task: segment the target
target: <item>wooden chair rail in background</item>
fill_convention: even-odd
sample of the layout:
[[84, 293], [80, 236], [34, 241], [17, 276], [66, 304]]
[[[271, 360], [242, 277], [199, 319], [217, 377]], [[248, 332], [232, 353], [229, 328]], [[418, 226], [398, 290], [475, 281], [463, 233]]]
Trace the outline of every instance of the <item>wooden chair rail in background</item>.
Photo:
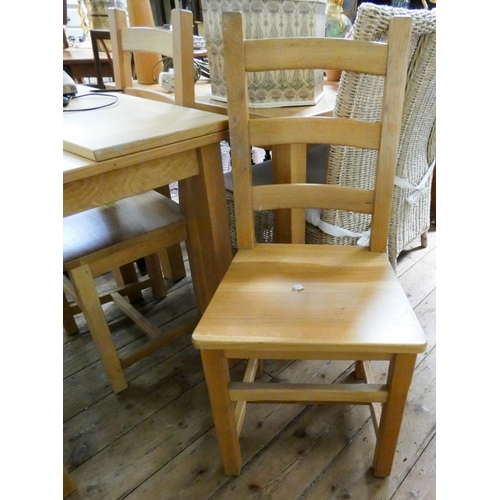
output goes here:
[[92, 49], [97, 73], [97, 87], [104, 90], [107, 87], [104, 83], [100, 53], [105, 52], [108, 63], [112, 68], [113, 64], [112, 57], [106, 41], [111, 41], [110, 31], [103, 29], [91, 29], [90, 33]]
[[[228, 475], [239, 475], [242, 465], [239, 437], [248, 403], [317, 403], [334, 402], [369, 405], [374, 419], [376, 439], [373, 469], [374, 476], [390, 475], [417, 354], [425, 350], [426, 339], [410, 304], [387, 258], [386, 247], [404, 95], [411, 25], [410, 17], [392, 19], [387, 44], [336, 39], [293, 38], [244, 40], [243, 14], [225, 12], [223, 16], [225, 61], [236, 217], [237, 253], [192, 336], [195, 347], [200, 349], [224, 471]], [[246, 72], [278, 69], [343, 69], [347, 67], [352, 70], [385, 75], [386, 85], [381, 123], [368, 125], [362, 121], [329, 117], [310, 117], [250, 119]], [[370, 247], [293, 244], [261, 244], [255, 242], [254, 212], [264, 209], [291, 209], [302, 217], [302, 235], [305, 230], [305, 207], [338, 208], [372, 213], [373, 219]], [[379, 162], [374, 190], [368, 190], [332, 185], [305, 183], [306, 144], [347, 144], [352, 147], [378, 149]], [[307, 363], [311, 360], [351, 360], [355, 362], [354, 376], [366, 383], [315, 384], [299, 383], [259, 383], [254, 381], [262, 372], [262, 361], [268, 358], [291, 360]], [[283, 145], [291, 143], [290, 183], [252, 186], [250, 146]], [[250, 359], [243, 382], [231, 382], [229, 359]], [[382, 360], [389, 363], [386, 382], [372, 379], [369, 360]]]

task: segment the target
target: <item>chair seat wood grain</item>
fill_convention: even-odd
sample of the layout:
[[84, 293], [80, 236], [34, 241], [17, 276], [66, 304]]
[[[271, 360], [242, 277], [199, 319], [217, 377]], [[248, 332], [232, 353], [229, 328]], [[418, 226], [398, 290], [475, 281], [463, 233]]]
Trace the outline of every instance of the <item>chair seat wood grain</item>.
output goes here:
[[[225, 277], [193, 335], [193, 344], [200, 349], [206, 347], [254, 352], [265, 358], [290, 357], [283, 351], [324, 353], [330, 360], [329, 348], [341, 353], [367, 353], [423, 352], [427, 340], [385, 254], [371, 252], [365, 247], [339, 247], [336, 252], [331, 252], [328, 246], [313, 245], [257, 244], [254, 249], [238, 251]], [[303, 289], [294, 289], [299, 284]]]

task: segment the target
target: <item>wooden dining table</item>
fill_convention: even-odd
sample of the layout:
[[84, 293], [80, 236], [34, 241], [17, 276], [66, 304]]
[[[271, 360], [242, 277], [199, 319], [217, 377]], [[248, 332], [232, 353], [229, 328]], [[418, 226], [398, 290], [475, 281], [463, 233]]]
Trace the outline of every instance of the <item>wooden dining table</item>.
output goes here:
[[[87, 91], [78, 86], [78, 95], [87, 95], [72, 100], [65, 110], [63, 118], [63, 217], [179, 181], [179, 199], [182, 212], [187, 216], [189, 237], [186, 243], [197, 304], [201, 314], [205, 310], [232, 258], [220, 147], [220, 142], [228, 139], [228, 122], [225, 116], [117, 93], [88, 95]], [[178, 171], [190, 171], [184, 178], [179, 179]]]
[[[69, 47], [65, 49], [63, 47], [63, 70], [67, 72], [77, 83], [83, 83], [85, 78], [96, 78], [98, 75], [93, 53], [92, 48], [80, 47]], [[99, 55], [101, 62], [101, 71], [103, 77], [113, 77], [113, 68], [105, 52], [100, 52]]]

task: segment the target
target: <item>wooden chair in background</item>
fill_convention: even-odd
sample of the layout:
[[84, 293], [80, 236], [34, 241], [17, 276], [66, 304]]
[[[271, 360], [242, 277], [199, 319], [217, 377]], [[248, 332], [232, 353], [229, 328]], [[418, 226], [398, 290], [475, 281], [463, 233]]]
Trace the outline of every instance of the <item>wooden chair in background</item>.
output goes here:
[[[84, 314], [89, 329], [114, 392], [125, 390], [127, 384], [123, 370], [180, 336], [193, 330], [197, 321], [190, 321], [176, 329], [162, 332], [123, 297], [151, 287], [156, 299], [162, 299], [166, 294], [166, 288], [161, 275], [158, 254], [166, 247], [185, 241], [187, 237], [186, 219], [180, 212], [178, 204], [157, 192], [151, 191], [127, 198], [108, 205], [65, 217], [63, 221], [64, 292]], [[149, 341], [120, 358], [114, 343], [101, 304], [111, 301], [148, 335]], [[141, 258], [145, 258], [149, 275], [117, 287], [99, 296], [94, 279], [98, 276], [131, 264]], [[66, 328], [71, 317], [66, 314]]]
[[[126, 10], [115, 8], [108, 9], [110, 27], [115, 85], [128, 94], [172, 103], [172, 98], [161, 92], [156, 92], [145, 86], [138, 86], [133, 83], [132, 53], [154, 53], [172, 58], [175, 76], [174, 98], [175, 104], [187, 107], [195, 107], [194, 87], [195, 83], [193, 55], [193, 17], [191, 11], [180, 9], [174, 9], [171, 13], [172, 31], [161, 28], [141, 27], [129, 27], [127, 21]], [[151, 66], [150, 71], [154, 72], [155, 68]]]
[[[175, 330], [163, 333], [146, 319], [131, 303], [140, 296], [141, 290], [151, 287], [156, 299], [165, 298], [166, 290], [161, 270], [165, 274], [167, 269], [175, 280], [185, 271], [180, 243], [187, 238], [186, 221], [180, 212], [178, 204], [169, 198], [168, 185], [163, 190], [151, 191], [64, 218], [64, 292], [63, 296], [64, 318], [64, 328], [69, 335], [78, 332], [74, 314], [83, 312], [92, 337], [96, 345], [106, 372], [114, 391], [119, 392], [128, 387], [123, 370], [172, 340], [193, 330], [197, 320], [187, 322]], [[158, 28], [131, 28], [132, 39], [138, 42], [140, 50], [151, 50], [168, 55], [173, 48], [174, 65], [183, 50], [180, 45], [182, 32], [189, 33], [190, 63], [186, 69], [186, 74], [192, 74], [191, 87], [194, 87], [194, 71], [192, 61], [192, 14], [187, 11], [172, 11], [174, 30], [178, 37], [173, 39], [171, 32]], [[118, 355], [102, 308], [96, 304], [112, 301], [149, 336], [150, 341], [122, 358]], [[119, 39], [127, 45], [128, 36], [123, 32], [117, 35], [115, 17], [126, 12], [109, 8], [114, 58], [120, 62], [114, 66], [120, 71], [124, 62], [130, 63], [129, 56], [123, 53], [117, 44]], [[115, 273], [117, 287], [99, 297], [93, 278], [111, 271]], [[148, 275], [138, 279], [134, 263], [141, 259], [145, 259]], [[183, 93], [180, 87], [182, 80], [181, 64], [177, 63], [179, 78], [176, 82], [176, 93], [182, 101]], [[180, 169], [172, 182], [185, 178], [185, 173]], [[121, 87], [125, 82], [118, 72], [117, 84]], [[136, 93], [124, 85], [125, 93]], [[147, 97], [157, 97], [152, 93], [144, 91]]]
[[[134, 84], [133, 54], [156, 54], [173, 58], [175, 73], [175, 79], [174, 100], [175, 104], [187, 107], [194, 107], [194, 77], [193, 54], [193, 17], [190, 11], [183, 9], [172, 9], [171, 14], [172, 31], [161, 28], [141, 27], [129, 27], [127, 20], [127, 14], [125, 10], [111, 7], [108, 11], [110, 30], [110, 34], [113, 57], [114, 80], [117, 88], [123, 89], [124, 93], [163, 102], [172, 103], [172, 97], [160, 92], [152, 90], [147, 86], [138, 86]], [[167, 277], [176, 281], [185, 275], [182, 252], [180, 246], [175, 246], [160, 255], [162, 266]], [[166, 196], [171, 197], [169, 185], [157, 190]], [[153, 73], [156, 69], [152, 66], [149, 70]]]
[[[426, 337], [386, 255], [387, 238], [403, 105], [411, 25], [409, 17], [391, 19], [387, 44], [328, 38], [286, 38], [245, 40], [242, 13], [223, 13], [228, 111], [232, 156], [238, 250], [227, 272], [193, 334], [193, 344], [200, 349], [224, 471], [228, 475], [239, 475], [242, 464], [239, 437], [247, 402], [329, 403], [370, 404], [377, 437], [373, 466], [374, 476], [386, 476], [390, 474], [417, 355], [426, 349]], [[378, 124], [337, 117], [249, 119], [246, 72], [319, 68], [385, 75], [384, 112]], [[371, 247], [293, 244], [255, 243], [254, 212], [260, 210], [290, 208], [303, 214], [311, 206], [337, 208], [373, 214]], [[346, 144], [352, 147], [378, 150], [377, 180], [373, 190], [332, 185], [304, 183], [307, 144]], [[354, 360], [357, 383], [325, 384], [259, 383], [254, 381], [265, 358], [295, 360]], [[302, 178], [303, 183], [252, 186], [250, 145], [263, 147], [272, 144], [292, 144], [294, 155], [293, 167], [299, 170], [289, 178]], [[249, 359], [243, 382], [231, 382], [228, 359]], [[386, 382], [374, 383], [369, 360], [389, 361]]]

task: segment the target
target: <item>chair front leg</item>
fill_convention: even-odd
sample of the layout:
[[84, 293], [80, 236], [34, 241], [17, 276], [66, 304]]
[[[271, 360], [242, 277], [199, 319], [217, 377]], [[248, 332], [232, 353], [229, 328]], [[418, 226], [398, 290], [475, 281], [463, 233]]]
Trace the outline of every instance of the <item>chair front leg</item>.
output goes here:
[[201, 350], [204, 372], [208, 390], [214, 423], [217, 437], [222, 457], [222, 461], [225, 475], [234, 476], [241, 474], [241, 454], [235, 414], [235, 404], [229, 400], [229, 385], [230, 379], [228, 361], [223, 352], [218, 350]]
[[377, 442], [374, 456], [373, 469], [375, 477], [386, 477], [390, 475], [397, 445], [408, 393], [412, 379], [416, 361], [416, 354], [396, 354], [390, 365], [388, 377], [388, 384], [389, 390], [388, 401], [383, 405], [377, 437]]
[[83, 266], [73, 269], [69, 272], [71, 280], [74, 286], [77, 298], [88, 325], [90, 333], [98, 351], [105, 370], [115, 394], [127, 388], [127, 384], [119, 358], [111, 336], [110, 330], [105, 317], [95, 285], [94, 279], [88, 265]]

